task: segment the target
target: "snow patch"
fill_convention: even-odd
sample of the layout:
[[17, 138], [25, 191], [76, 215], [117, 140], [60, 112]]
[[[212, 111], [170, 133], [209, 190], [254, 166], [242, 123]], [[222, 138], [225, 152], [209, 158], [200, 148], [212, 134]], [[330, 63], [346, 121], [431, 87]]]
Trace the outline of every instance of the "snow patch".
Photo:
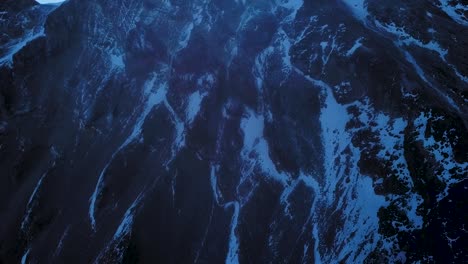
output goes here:
[[32, 211], [34, 206], [34, 202], [37, 198], [39, 189], [41, 188], [43, 180], [47, 175], [47, 173], [44, 173], [39, 180], [36, 185], [28, 201], [27, 206], [27, 211], [25, 216], [21, 224], [21, 230], [23, 230], [24, 231], [26, 227], [29, 223], [31, 216]]
[[364, 38], [362, 37], [360, 38], [358, 38], [355, 42], [353, 46], [346, 52], [346, 55], [347, 57], [351, 57], [361, 46], [362, 48], [362, 41]]
[[110, 58], [113, 68], [120, 69], [124, 69], [125, 67], [124, 58], [122, 54], [112, 54], [111, 53]]
[[231, 229], [229, 239], [229, 243], [228, 252], [225, 264], [238, 264], [239, 262], [238, 254], [239, 248], [239, 240], [236, 234], [237, 226], [238, 226], [239, 208], [240, 207], [238, 202], [230, 202], [225, 205], [225, 208], [232, 207], [234, 208], [234, 212], [232, 218], [231, 225]]
[[[361, 263], [376, 246], [381, 237], [377, 232], [379, 224], [377, 213], [380, 208], [387, 205], [384, 197], [375, 194], [372, 180], [359, 172], [358, 162], [360, 158], [360, 150], [353, 146], [350, 133], [346, 129], [346, 125], [350, 120], [351, 116], [347, 113], [347, 106], [337, 103], [330, 87], [326, 86], [324, 90], [325, 106], [322, 110], [320, 120], [322, 127], [322, 138], [324, 146], [325, 194], [325, 201], [331, 206], [338, 200], [338, 204], [335, 210], [340, 211], [344, 221], [343, 229], [339, 231], [334, 244], [340, 249], [335, 255], [326, 256], [327, 261], [340, 261], [347, 257], [351, 262]], [[357, 250], [362, 244], [366, 240], [365, 247], [358, 251]], [[348, 182], [344, 185], [342, 179], [347, 176]]]
[[244, 135], [244, 144], [240, 155], [247, 165], [248, 163], [247, 170], [248, 173], [244, 173], [241, 181], [245, 180], [256, 166], [264, 173], [268, 176], [279, 182], [284, 186], [287, 186], [290, 178], [286, 173], [280, 172], [276, 169], [276, 166], [270, 158], [268, 142], [263, 138], [264, 122], [264, 117], [256, 114], [251, 110], [247, 109], [247, 116], [241, 120], [241, 129]]
[[441, 10], [444, 12], [456, 22], [464, 26], [468, 26], [468, 18], [463, 14], [468, 11], [468, 6], [462, 4], [457, 2], [456, 5], [452, 5], [454, 1], [446, 0], [439, 0]]
[[367, 18], [369, 14], [367, 9], [366, 0], [341, 0], [343, 1], [345, 5], [347, 5], [350, 10], [357, 19], [362, 21], [364, 22]]
[[188, 105], [186, 111], [186, 119], [189, 124], [192, 124], [195, 118], [199, 112], [201, 107], [201, 104], [203, 100], [207, 94], [206, 92], [202, 93], [200, 91], [196, 91], [189, 96], [188, 101]]
[[46, 36], [45, 35], [43, 27], [40, 31], [35, 33], [31, 31], [22, 39], [19, 42], [12, 44], [8, 47], [8, 51], [7, 54], [0, 58], [0, 66], [6, 64], [12, 64], [13, 62], [13, 56], [26, 46], [28, 44], [32, 41], [40, 37]]
[[26, 264], [27, 262], [30, 251], [30, 247], [24, 254], [21, 259], [21, 264]]

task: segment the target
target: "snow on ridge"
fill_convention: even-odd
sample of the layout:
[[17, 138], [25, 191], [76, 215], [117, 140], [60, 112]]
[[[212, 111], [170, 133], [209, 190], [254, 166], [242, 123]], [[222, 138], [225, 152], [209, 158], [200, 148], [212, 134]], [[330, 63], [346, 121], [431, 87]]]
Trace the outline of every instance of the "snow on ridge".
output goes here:
[[[364, 104], [359, 103], [355, 105], [360, 109], [361, 113], [358, 120], [363, 123], [365, 127], [370, 127], [372, 132], [379, 136], [377, 143], [381, 148], [377, 155], [380, 160], [391, 163], [390, 170], [397, 175], [400, 182], [405, 184], [409, 191], [405, 194], [400, 196], [394, 195], [389, 195], [385, 197], [390, 201], [399, 204], [399, 208], [404, 211], [410, 222], [411, 226], [398, 226], [401, 231], [413, 230], [422, 228], [423, 224], [423, 217], [417, 213], [417, 209], [423, 202], [422, 196], [412, 191], [414, 184], [413, 180], [410, 174], [404, 152], [404, 145], [405, 137], [404, 132], [409, 122], [402, 118], [392, 118], [382, 113], [377, 113], [368, 103]], [[381, 175], [386, 178], [389, 175]]]
[[[250, 176], [250, 172], [257, 167], [266, 175], [285, 186], [289, 185], [290, 177], [286, 173], [278, 171], [270, 156], [268, 143], [264, 137], [264, 117], [255, 113], [251, 109], [246, 109], [246, 116], [241, 121], [241, 129], [244, 135], [244, 144], [240, 154], [242, 158], [247, 165], [247, 170], [243, 171], [241, 182]], [[252, 159], [252, 154], [256, 155], [256, 159]]]
[[440, 9], [456, 22], [464, 26], [468, 26], [468, 18], [463, 15], [463, 12], [467, 12], [468, 10], [468, 6], [461, 4], [457, 2], [455, 6], [452, 6], [451, 3], [453, 1], [447, 0], [439, 0], [440, 5]]
[[196, 91], [190, 95], [188, 99], [188, 105], [186, 111], [186, 119], [190, 125], [191, 124], [192, 124], [195, 119], [195, 118], [200, 110], [203, 99], [207, 96], [206, 92], [201, 93], [200, 91]]
[[8, 50], [7, 54], [0, 58], [0, 66], [6, 64], [12, 64], [13, 62], [13, 56], [26, 46], [28, 44], [32, 41], [40, 37], [46, 36], [45, 35], [43, 27], [41, 30], [35, 33], [34, 34], [32, 30], [26, 34], [26, 36], [18, 42], [8, 47], [9, 50]]
[[165, 82], [156, 86], [157, 75], [155, 75], [145, 83], [143, 88], [143, 99], [145, 102], [142, 113], [138, 117], [133, 127], [132, 131], [125, 140], [117, 149], [112, 155], [110, 159], [103, 168], [99, 176], [95, 189], [90, 198], [90, 204], [88, 213], [92, 229], [96, 232], [96, 221], [95, 216], [96, 206], [97, 200], [105, 183], [104, 182], [104, 178], [106, 171], [107, 173], [108, 168], [115, 158], [117, 154], [140, 137], [144, 123], [152, 109], [163, 102], [166, 99], [167, 85]]
[[26, 264], [28, 259], [28, 258], [31, 248], [28, 248], [24, 254], [21, 259], [21, 264]]
[[171, 150], [171, 156], [167, 162], [165, 164], [166, 168], [168, 169], [169, 164], [173, 161], [177, 154], [180, 149], [185, 146], [185, 126], [184, 122], [180, 119], [175, 111], [172, 107], [167, 98], [164, 98], [164, 104], [167, 110], [169, 111], [171, 119], [172, 120], [176, 130], [175, 133], [175, 137]]
[[362, 40], [365, 38], [361, 37], [357, 39], [352, 47], [346, 52], [346, 56], [349, 57], [351, 57], [361, 46], [362, 48]]
[[[448, 49], [442, 47], [438, 42], [433, 39], [426, 43], [424, 43], [418, 39], [415, 38], [408, 33], [401, 27], [397, 27], [394, 23], [388, 24], [383, 24], [378, 21], [374, 21], [377, 27], [397, 37], [399, 39], [394, 43], [399, 47], [409, 46], [413, 45], [436, 53], [443, 62], [447, 64], [453, 71], [458, 78], [463, 82], [468, 83], [468, 77], [461, 74], [459, 70], [452, 64], [447, 61]], [[405, 50], [406, 57], [411, 64], [416, 65], [416, 62], [409, 53], [409, 52]], [[423, 75], [421, 69], [417, 69], [420, 76], [427, 82], [427, 80]]]
[[404, 48], [413, 45], [418, 47], [438, 54], [440, 60], [448, 66], [461, 81], [468, 83], [468, 77], [461, 74], [455, 66], [447, 61], [448, 50], [442, 47], [438, 42], [434, 40], [424, 43], [418, 39], [415, 38], [409, 34], [401, 27], [397, 27], [394, 23], [384, 24], [376, 20], [375, 25], [381, 30], [398, 38], [394, 42], [396, 47], [400, 48], [406, 59], [414, 68], [418, 76], [446, 100], [449, 106], [454, 108], [457, 112], [461, 111], [458, 105], [452, 97], [447, 93], [441, 90], [430, 81], [424, 71], [409, 51]]
[[140, 203], [144, 195], [140, 194], [134, 201], [131, 205], [127, 210], [121, 222], [114, 235], [113, 239], [114, 241], [120, 239], [131, 232], [131, 227], [133, 224], [135, 213], [136, 208]]
[[184, 49], [188, 46], [189, 41], [191, 37], [192, 31], [194, 28], [194, 24], [192, 23], [188, 23], [182, 30], [182, 32], [179, 38], [179, 41], [178, 46], [176, 52], [177, 52]]
[[62, 251], [65, 238], [67, 237], [70, 229], [70, 225], [68, 226], [67, 226], [64, 232], [61, 236], [59, 240], [56, 248], [53, 255], [54, 257], [58, 256], [58, 254]]
[[369, 15], [367, 8], [367, 5], [366, 0], [342, 0], [344, 3], [350, 10], [357, 19], [361, 21], [365, 22], [367, 18]]
[[118, 69], [124, 69], [125, 67], [124, 57], [123, 54], [110, 54], [110, 60], [113, 68]]
[[144, 196], [144, 192], [141, 192], [126, 211], [123, 217], [112, 238], [108, 243], [104, 250], [99, 254], [94, 263], [101, 263], [104, 255], [110, 251], [117, 254], [118, 262], [122, 260], [124, 253], [124, 251], [121, 244], [125, 238], [131, 235], [133, 225], [136, 212], [141, 203]]
[[62, 3], [66, 0], [34, 0], [37, 2], [41, 4], [57, 4]]
[[219, 171], [219, 166], [211, 165], [210, 172], [210, 181], [213, 194], [215, 201], [218, 205], [221, 205], [222, 195], [218, 187], [217, 175], [218, 169]]
[[278, 5], [291, 11], [289, 15], [281, 22], [284, 23], [288, 23], [292, 21], [296, 18], [297, 13], [300, 9], [303, 6], [304, 2], [303, 0], [279, 0], [279, 3], [277, 3]]
[[419, 117], [413, 121], [418, 133], [417, 140], [423, 143], [423, 147], [430, 153], [438, 164], [441, 165], [442, 173], [437, 178], [446, 185], [444, 191], [437, 196], [437, 201], [439, 202], [447, 196], [450, 189], [453, 185], [468, 179], [466, 177], [459, 179], [454, 178], [450, 170], [456, 169], [461, 172], [462, 175], [468, 175], [468, 162], [459, 163], [455, 160], [452, 146], [449, 144], [447, 137], [447, 132], [445, 131], [443, 136], [446, 140], [443, 142], [436, 141], [433, 135], [426, 137], [426, 132], [429, 119], [434, 118], [431, 112], [427, 113], [422, 112]]
[[208, 92], [212, 87], [214, 85], [215, 79], [214, 75], [210, 73], [206, 73], [197, 79], [196, 87], [198, 89], [187, 97], [187, 105], [185, 111], [185, 120], [188, 125], [192, 125], [201, 110], [202, 104], [206, 96], [208, 96]]
[[239, 253], [239, 240], [236, 234], [237, 226], [238, 226], [238, 222], [240, 207], [239, 202], [230, 202], [225, 205], [225, 208], [229, 207], [233, 207], [234, 208], [234, 212], [232, 217], [230, 234], [229, 236], [229, 240], [228, 253], [226, 259], [226, 264], [238, 264], [239, 262], [238, 251]]
[[[341, 214], [345, 222], [343, 229], [338, 232], [335, 243], [341, 250], [333, 255], [322, 255], [322, 259], [329, 261], [340, 261], [347, 257], [352, 261], [358, 263], [363, 262], [369, 253], [374, 250], [381, 237], [377, 232], [379, 225], [378, 210], [387, 205], [384, 197], [375, 194], [372, 179], [360, 173], [358, 165], [360, 158], [360, 150], [352, 145], [350, 133], [346, 131], [346, 125], [350, 120], [351, 116], [347, 113], [347, 106], [339, 104], [334, 97], [330, 87], [324, 87], [325, 105], [322, 109], [320, 120], [322, 127], [322, 139], [324, 143], [324, 150], [325, 184], [323, 192], [325, 196], [325, 202], [331, 205], [338, 199], [338, 204], [335, 210], [342, 210]], [[344, 176], [349, 177], [349, 184], [339, 184]], [[363, 241], [368, 241], [362, 251], [356, 251]], [[350, 170], [345, 176], [344, 172], [344, 167]], [[339, 197], [335, 196], [340, 193]]]
[[21, 224], [21, 230], [25, 231], [26, 227], [29, 223], [31, 215], [33, 208], [33, 203], [37, 198], [40, 187], [41, 188], [43, 180], [47, 176], [47, 172], [43, 174], [37, 183], [28, 201], [26, 208], [26, 215], [25, 215]]
[[378, 27], [379, 28], [397, 37], [399, 39], [395, 42], [399, 46], [403, 46], [403, 45], [407, 46], [414, 45], [434, 52], [438, 54], [442, 61], [446, 62], [446, 57], [448, 53], [448, 50], [442, 47], [439, 43], [432, 39], [430, 42], [424, 43], [420, 40], [415, 38], [404, 30], [403, 28], [397, 26], [393, 23], [387, 24], [383, 24], [376, 20], [375, 22]]
[[[53, 11], [56, 8], [52, 8], [47, 11], [37, 11], [39, 12], [43, 12], [38, 15], [40, 16], [37, 24], [23, 34], [23, 36], [17, 39], [15, 39], [3, 45], [2, 49], [6, 49], [7, 50], [6, 54], [2, 54], [0, 58], [0, 66], [7, 65], [12, 65], [14, 55], [21, 51], [25, 47], [31, 42], [41, 37], [45, 37], [45, 32], [44, 27], [45, 21], [49, 13]], [[63, 2], [64, 0], [59, 1], [55, 0], [40, 0], [40, 1], [52, 3], [52, 2], [56, 3], [57, 8], [60, 4], [59, 2]], [[8, 13], [6, 12], [0, 12], [0, 16]], [[1, 23], [4, 19], [0, 17], [0, 21]]]
[[243, 205], [236, 200], [224, 203], [222, 201], [223, 197], [221, 192], [218, 188], [217, 178], [217, 174], [219, 170], [219, 166], [211, 164], [210, 173], [210, 181], [213, 194], [216, 204], [224, 209], [233, 208], [234, 210], [231, 221], [230, 227], [230, 231], [228, 245], [228, 251], [225, 263], [234, 264], [239, 264], [239, 259], [238, 255], [239, 253], [239, 239], [236, 233], [237, 232], [238, 222], [240, 211]]

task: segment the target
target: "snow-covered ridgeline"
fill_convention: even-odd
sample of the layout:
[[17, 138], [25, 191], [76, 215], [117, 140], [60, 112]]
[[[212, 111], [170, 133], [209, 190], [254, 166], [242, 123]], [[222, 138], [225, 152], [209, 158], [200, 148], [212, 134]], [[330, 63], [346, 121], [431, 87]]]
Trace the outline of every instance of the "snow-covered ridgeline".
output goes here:
[[[359, 108], [360, 114], [357, 118], [363, 124], [362, 127], [353, 129], [353, 134], [361, 129], [369, 128], [377, 137], [377, 141], [372, 143], [377, 145], [380, 149], [376, 157], [387, 164], [391, 164], [389, 170], [389, 175], [380, 175], [383, 177], [388, 177], [394, 175], [398, 177], [399, 182], [403, 184], [408, 188], [408, 192], [402, 196], [394, 195], [385, 196], [389, 202], [395, 202], [399, 204], [399, 208], [406, 213], [411, 225], [409, 226], [399, 226], [403, 230], [420, 229], [423, 225], [423, 217], [417, 214], [417, 208], [423, 203], [423, 198], [413, 191], [414, 183], [409, 171], [404, 151], [405, 131], [409, 122], [402, 118], [391, 118], [383, 113], [376, 111], [367, 101], [364, 103], [357, 102], [353, 105]], [[382, 178], [375, 183], [380, 184], [383, 180]]]
[[[104, 167], [100, 174], [94, 191], [90, 198], [89, 215], [92, 228], [96, 229], [96, 222], [95, 218], [96, 204], [102, 189], [105, 183], [105, 175], [115, 156], [128, 146], [140, 139], [142, 129], [147, 117], [153, 108], [161, 104], [167, 109], [175, 128], [175, 132], [171, 155], [165, 164], [166, 168], [173, 161], [179, 151], [185, 144], [185, 135], [186, 125], [191, 125], [194, 121], [200, 110], [203, 99], [207, 96], [209, 87], [204, 86], [213, 86], [214, 80], [212, 73], [201, 76], [197, 83], [197, 89], [186, 99], [187, 103], [185, 115], [181, 118], [173, 108], [166, 96], [169, 89], [168, 84], [164, 81], [168, 81], [171, 77], [172, 65], [169, 65], [158, 73], [154, 73], [150, 80], [145, 83], [141, 101], [145, 102], [142, 110], [136, 118], [136, 122], [132, 124], [132, 116], [127, 122], [126, 126], [133, 125], [132, 131], [130, 134], [111, 156], [110, 160]], [[182, 26], [180, 32], [175, 34], [170, 52], [171, 56], [174, 57], [180, 52], [188, 46], [193, 29], [200, 24], [204, 17], [199, 7], [194, 14], [195, 23], [189, 22]], [[125, 68], [124, 53], [119, 49], [115, 48], [110, 50], [106, 51], [110, 62], [110, 72], [117, 71], [121, 71]], [[172, 10], [170, 3], [166, 3], [166, 9]], [[76, 104], [79, 105], [89, 105], [87, 104]], [[132, 13], [131, 16], [136, 15]], [[155, 84], [157, 80], [158, 84]]]
[[184, 123], [178, 116], [167, 99], [165, 97], [163, 102], [167, 110], [169, 111], [171, 119], [172, 120], [175, 127], [175, 138], [174, 138], [171, 150], [171, 156], [165, 164], [166, 168], [167, 168], [169, 164], [173, 161], [176, 156], [178, 152], [185, 144], [185, 125]]
[[61, 236], [59, 240], [56, 248], [54, 252], [53, 256], [56, 257], [60, 254], [63, 248], [64, 242], [67, 237], [70, 230], [70, 226], [71, 225], [67, 226], [65, 230]]
[[[464, 83], [468, 83], [468, 76], [466, 76], [453, 64], [448, 61], [447, 57], [449, 50], [445, 48], [438, 42], [434, 39], [427, 42], [423, 42], [405, 31], [405, 29], [396, 25], [393, 23], [385, 24], [371, 17], [367, 8], [367, 1], [363, 0], [342, 0], [356, 18], [362, 22], [368, 29], [379, 31], [385, 35], [389, 35], [396, 39], [394, 43], [402, 52], [406, 59], [414, 68], [421, 79], [425, 82], [446, 100], [448, 106], [453, 107], [456, 111], [461, 112], [460, 108], [455, 99], [457, 96], [443, 92], [438, 86], [434, 84], [407, 48], [415, 46], [437, 54], [441, 61], [447, 65], [453, 72], [458, 79]], [[456, 21], [463, 25], [467, 25], [468, 21], [460, 12], [454, 10], [459, 10], [467, 11], [467, 8], [458, 3], [454, 7], [445, 0], [440, 0], [440, 8]], [[360, 46], [357, 41], [348, 53], [351, 54]]]
[[[259, 97], [260, 113], [254, 110], [246, 108], [240, 126], [244, 138], [243, 147], [240, 154], [242, 162], [241, 177], [236, 191], [247, 181], [252, 181], [251, 177], [254, 171], [257, 170], [267, 177], [278, 182], [286, 188], [280, 202], [287, 208], [287, 200], [288, 192], [293, 191], [290, 187], [291, 176], [286, 173], [279, 171], [270, 156], [268, 142], [264, 137], [264, 122], [265, 122], [262, 92], [263, 92], [263, 82], [267, 70], [266, 68], [271, 55], [276, 55], [275, 52], [280, 54], [284, 63], [283, 71], [287, 76], [292, 72], [292, 68], [290, 64], [289, 51], [290, 48], [289, 39], [282, 29], [276, 35], [275, 39], [270, 46], [261, 51], [256, 58], [252, 70], [252, 74], [255, 79]], [[229, 248], [226, 263], [238, 263], [238, 238], [235, 231], [238, 223], [237, 221], [243, 204], [248, 201], [249, 197], [255, 189], [255, 183], [245, 197], [237, 197], [242, 202], [232, 201], [224, 204], [221, 202], [223, 198], [221, 193], [218, 188], [217, 178], [216, 174], [219, 169], [217, 165], [212, 165], [210, 178], [214, 198], [218, 204], [227, 207], [233, 207], [234, 211], [231, 226], [231, 232], [229, 240]], [[283, 18], [283, 24], [285, 25], [293, 20], [298, 10], [302, 7], [303, 1], [294, 0], [278, 3], [278, 7], [285, 8], [291, 12]], [[237, 30], [238, 32], [244, 29], [248, 22], [258, 11], [251, 9], [246, 9], [242, 16]], [[306, 181], [307, 176], [305, 176], [299, 180]], [[225, 118], [228, 118], [227, 114], [223, 114]], [[236, 50], [235, 46], [232, 50]]]
[[232, 207], [234, 211], [233, 214], [231, 224], [231, 228], [230, 232], [229, 239], [228, 251], [226, 259], [226, 264], [238, 264], [239, 262], [239, 241], [238, 237], [236, 233], [238, 222], [240, 207], [239, 202], [230, 202], [225, 205], [225, 208]]
[[366, 21], [369, 15], [369, 13], [367, 9], [367, 1], [365, 0], [341, 0], [349, 9], [356, 18], [364, 23], [366, 23]]
[[438, 54], [442, 61], [446, 63], [462, 81], [466, 82], [468, 80], [466, 76], [461, 75], [454, 65], [451, 64], [446, 61], [445, 58], [447, 51], [441, 48], [441, 46], [434, 41], [427, 44], [424, 44], [417, 40], [413, 38], [401, 29], [394, 26], [383, 25], [376, 20], [376, 25], [381, 29], [388, 33], [395, 35], [398, 39], [395, 41], [395, 45], [401, 50], [407, 61], [409, 63], [414, 67], [414, 69], [421, 79], [427, 84], [447, 102], [447, 106], [454, 108], [457, 112], [461, 112], [460, 108], [452, 96], [447, 93], [442, 91], [438, 86], [433, 83], [423, 69], [418, 63], [411, 53], [405, 47], [410, 44], [415, 45], [419, 47], [427, 49], [432, 52], [436, 52]]
[[35, 205], [35, 201], [37, 200], [42, 183], [44, 179], [47, 175], [47, 172], [41, 176], [34, 189], [28, 201], [26, 208], [26, 213], [21, 224], [21, 230], [24, 231], [27, 229], [31, 219], [31, 214]]
[[135, 216], [138, 209], [141, 206], [142, 200], [144, 197], [144, 192], [141, 192], [126, 211], [119, 225], [114, 234], [112, 239], [108, 243], [107, 247], [99, 254], [94, 263], [100, 263], [104, 260], [102, 259], [107, 253], [116, 254], [114, 261], [122, 261], [123, 255], [124, 255], [125, 245], [122, 245], [124, 239], [131, 235], [133, 225]]
[[346, 52], [346, 56], [349, 57], [350, 57], [363, 45], [362, 42], [364, 38], [362, 37], [360, 38], [358, 38], [355, 42], [353, 46]]
[[[459, 3], [464, 1], [462, 1], [461, 1], [439, 0], [440, 5], [440, 9], [444, 12], [456, 22], [464, 26], [468, 26], [468, 18], [464, 15], [468, 10], [468, 6], [461, 3]], [[457, 3], [454, 6], [453, 3]]]
[[[252, 73], [256, 81], [257, 89], [262, 92], [264, 76], [269, 60], [276, 56], [280, 57], [283, 64], [283, 73], [288, 77], [292, 72], [296, 72], [323, 90], [326, 98], [325, 106], [322, 110], [322, 131], [325, 153], [325, 169], [326, 181], [325, 186], [321, 186], [310, 176], [303, 175], [297, 180], [291, 183], [291, 177], [286, 172], [278, 171], [269, 154], [268, 142], [263, 136], [265, 117], [261, 108], [259, 113], [247, 108], [241, 122], [241, 129], [244, 135], [244, 143], [241, 152], [243, 163], [241, 178], [241, 184], [248, 179], [254, 170], [259, 170], [264, 175], [282, 184], [284, 188], [280, 203], [285, 206], [285, 214], [290, 216], [288, 197], [300, 181], [311, 182], [310, 187], [316, 194], [314, 208], [319, 203], [324, 203], [331, 207], [338, 200], [338, 207], [333, 210], [340, 210], [345, 222], [344, 228], [336, 238], [336, 243], [341, 250], [335, 255], [322, 254], [320, 247], [320, 226], [314, 226], [313, 236], [316, 244], [315, 249], [316, 260], [337, 261], [344, 259], [347, 255], [353, 261], [363, 261], [381, 239], [377, 232], [378, 228], [378, 220], [377, 213], [379, 209], [387, 204], [382, 196], [377, 196], [373, 191], [373, 184], [370, 178], [360, 174], [357, 164], [360, 157], [359, 149], [351, 145], [351, 135], [346, 131], [345, 126], [351, 117], [347, 112], [346, 106], [339, 105], [334, 98], [329, 87], [319, 80], [315, 80], [305, 75], [292, 65], [290, 55], [291, 44], [299, 41], [291, 39], [283, 27], [275, 34], [271, 45], [263, 50], [256, 59]], [[368, 241], [366, 248], [358, 252], [354, 249], [361, 245], [363, 241]], [[346, 185], [340, 184], [345, 176], [349, 176], [351, 183]], [[310, 218], [320, 221], [320, 216], [315, 215], [312, 209]], [[351, 175], [344, 175], [345, 167], [351, 169]], [[335, 45], [332, 40], [329, 54], [333, 51]], [[325, 64], [328, 57], [324, 57]], [[298, 36], [304, 36], [304, 32]], [[324, 44], [323, 49], [328, 48]]]
[[105, 183], [104, 180], [108, 168], [113, 161], [116, 155], [130, 144], [138, 140], [141, 135], [142, 129], [147, 117], [153, 108], [166, 101], [167, 83], [156, 84], [157, 76], [155, 75], [145, 83], [143, 90], [143, 99], [145, 103], [141, 113], [137, 118], [131, 133], [127, 136], [125, 140], [112, 155], [110, 159], [101, 172], [98, 179], [95, 189], [90, 198], [89, 215], [91, 225], [94, 231], [96, 229], [96, 221], [95, 217], [96, 205], [99, 196]]
[[[447, 57], [449, 50], [441, 46], [442, 45], [433, 39], [426, 43], [414, 37], [406, 32], [404, 28], [396, 26], [394, 23], [388, 24], [384, 24], [376, 20], [375, 21], [376, 26], [381, 30], [396, 37], [395, 45], [404, 50], [404, 54], [410, 54], [406, 48], [412, 46], [416, 46], [423, 49], [436, 53], [442, 62], [444, 62], [448, 67], [452, 69], [457, 77], [463, 82], [468, 83], [468, 77], [461, 74], [459, 70], [452, 64], [447, 61]], [[419, 71], [420, 76], [427, 82], [426, 77], [422, 77], [421, 71]], [[412, 64], [416, 63], [414, 59], [411, 59], [415, 62], [411, 62]]]
[[[339, 210], [345, 222], [343, 230], [339, 230], [335, 243], [341, 249], [338, 253], [331, 255], [321, 252], [316, 252], [322, 260], [333, 261], [338, 261], [349, 255], [348, 260], [357, 261], [363, 261], [375, 248], [380, 240], [384, 244], [384, 249], [390, 249], [395, 241], [387, 241], [377, 233], [379, 222], [377, 214], [380, 208], [385, 207], [392, 201], [398, 202], [410, 221], [410, 226], [400, 227], [406, 230], [422, 228], [423, 223], [422, 218], [416, 211], [423, 199], [419, 195], [409, 192], [402, 196], [379, 196], [374, 193], [372, 180], [367, 176], [360, 173], [358, 164], [362, 150], [350, 143], [354, 133], [363, 128], [369, 128], [379, 136], [377, 143], [381, 148], [377, 158], [384, 160], [391, 161], [393, 170], [397, 171], [401, 181], [411, 190], [413, 184], [403, 152], [404, 132], [408, 122], [401, 118], [392, 119], [382, 113], [372, 114], [376, 112], [369, 105], [358, 102], [348, 105], [340, 105], [334, 98], [331, 88], [322, 82], [303, 75], [299, 70], [295, 68], [296, 72], [302, 75], [316, 86], [322, 88], [325, 100], [321, 113], [322, 137], [324, 146], [325, 182], [318, 193], [320, 202], [327, 205], [332, 210]], [[347, 129], [346, 125], [354, 117], [348, 113], [347, 107], [358, 106], [362, 112], [358, 118], [364, 126], [357, 129]], [[366, 243], [366, 248], [356, 253], [354, 249], [371, 236], [373, 243]], [[318, 220], [321, 216], [315, 216]], [[320, 239], [318, 234], [316, 239]]]
[[207, 96], [207, 92], [194, 91], [188, 98], [188, 104], [186, 112], [186, 119], [189, 125], [191, 125], [195, 119], [195, 118], [200, 110], [203, 99]]
[[288, 185], [290, 176], [283, 172], [278, 171], [269, 154], [269, 146], [267, 140], [263, 138], [264, 128], [264, 117], [256, 114], [253, 110], [247, 109], [246, 111], [246, 115], [241, 121], [241, 129], [244, 135], [244, 144], [241, 153], [241, 157], [244, 162], [244, 168], [246, 168], [242, 174], [241, 183], [249, 177], [252, 170], [257, 167], [261, 171], [267, 176], [272, 178], [280, 183], [284, 186]]
[[[335, 99], [330, 87], [323, 87], [325, 102], [321, 112], [322, 138], [324, 146], [324, 163], [325, 185], [323, 190], [325, 201], [330, 207], [338, 201], [335, 211], [339, 211], [344, 222], [343, 229], [338, 231], [335, 240], [335, 244], [339, 251], [332, 255], [322, 255], [322, 260], [329, 261], [340, 261], [346, 258], [350, 261], [359, 263], [364, 262], [369, 253], [373, 251], [382, 238], [377, 232], [379, 225], [379, 220], [377, 213], [380, 208], [387, 205], [385, 198], [374, 193], [372, 179], [360, 173], [358, 163], [361, 154], [359, 149], [352, 144], [351, 140], [352, 136], [346, 129], [346, 125], [350, 120], [351, 116], [347, 113], [347, 106], [340, 105]], [[360, 247], [365, 240], [365, 247]], [[361, 248], [358, 252], [355, 248]]]
[[[36, 6], [31, 7], [29, 11], [37, 13], [37, 20], [35, 25], [31, 28], [26, 30], [23, 35], [19, 38], [11, 40], [4, 44], [1, 48], [4, 52], [0, 56], [0, 66], [7, 65], [12, 66], [14, 56], [31, 42], [41, 37], [45, 36], [44, 24], [48, 15], [60, 5], [52, 5], [48, 8], [40, 8]], [[4, 20], [3, 15], [8, 16], [8, 12], [2, 12], [0, 15], [0, 21]], [[26, 17], [22, 19], [31, 19]], [[19, 13], [18, 16], [22, 16]]]
[[21, 264], [27, 264], [28, 259], [30, 252], [31, 248], [28, 248], [24, 254], [23, 255], [21, 259]]
[[43, 27], [42, 29], [37, 32], [34, 32], [34, 30], [32, 30], [26, 33], [26, 34], [23, 38], [18, 41], [19, 40], [13, 40], [16, 42], [12, 43], [9, 43], [7, 48], [8, 50], [6, 54], [3, 54], [3, 57], [0, 58], [0, 66], [4, 65], [5, 64], [10, 64], [10, 66], [13, 62], [13, 56], [26, 46], [29, 43], [37, 38], [45, 36]]
[[233, 211], [232, 220], [231, 220], [229, 237], [228, 242], [228, 252], [226, 258], [226, 263], [233, 264], [239, 264], [239, 239], [237, 233], [238, 220], [241, 208], [242, 205], [237, 201], [232, 201], [224, 203], [222, 195], [218, 187], [218, 173], [219, 167], [215, 165], [211, 165], [210, 178], [211, 186], [216, 205], [222, 207], [226, 210], [232, 207]]

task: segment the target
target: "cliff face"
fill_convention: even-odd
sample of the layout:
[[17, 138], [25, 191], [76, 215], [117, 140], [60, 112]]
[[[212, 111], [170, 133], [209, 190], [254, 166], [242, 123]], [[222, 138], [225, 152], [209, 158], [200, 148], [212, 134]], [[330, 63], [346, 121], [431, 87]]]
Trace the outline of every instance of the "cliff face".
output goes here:
[[468, 159], [468, 53], [468, 23], [464, 1], [369, 1], [361, 0], [321, 1], [282, 0], [272, 1], [244, 1], [68, 0], [60, 6], [41, 6], [29, 1], [0, 3], [1, 38], [0, 58], [0, 262], [75, 263], [92, 262], [193, 263], [385, 263], [390, 262], [457, 263], [468, 260], [466, 222]]

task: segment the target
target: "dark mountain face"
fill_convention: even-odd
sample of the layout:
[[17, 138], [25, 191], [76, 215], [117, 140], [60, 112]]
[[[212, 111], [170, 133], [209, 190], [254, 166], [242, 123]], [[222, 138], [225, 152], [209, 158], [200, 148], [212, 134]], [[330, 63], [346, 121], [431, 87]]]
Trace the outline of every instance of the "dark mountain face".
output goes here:
[[38, 5], [31, 1], [5, 1], [0, 4], [0, 220], [0, 263], [294, 263], [461, 263], [467, 261], [468, 141], [468, 3], [462, 0], [416, 1], [349, 0], [329, 1], [273, 0], [269, 1], [151, 0], [69, 0], [59, 6]]

